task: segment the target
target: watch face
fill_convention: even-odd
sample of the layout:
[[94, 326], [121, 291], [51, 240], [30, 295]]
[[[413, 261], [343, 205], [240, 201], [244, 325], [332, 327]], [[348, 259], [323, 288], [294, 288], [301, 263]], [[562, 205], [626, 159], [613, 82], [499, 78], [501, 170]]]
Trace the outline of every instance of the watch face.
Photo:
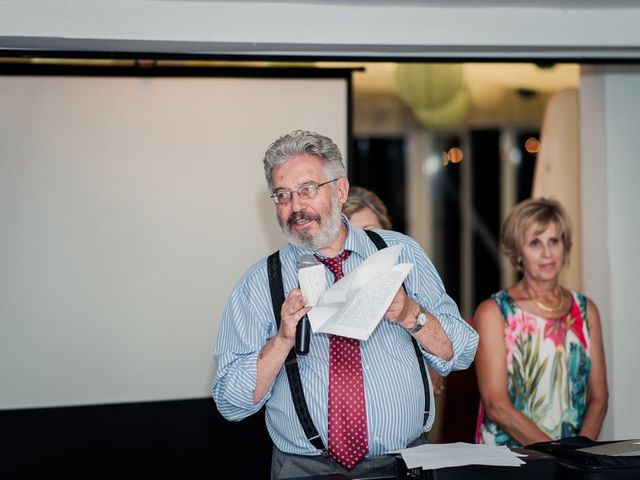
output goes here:
[[408, 329], [408, 330], [411, 334], [416, 333], [425, 325], [427, 321], [427, 317], [425, 313], [421, 310], [416, 317], [416, 325], [413, 327]]

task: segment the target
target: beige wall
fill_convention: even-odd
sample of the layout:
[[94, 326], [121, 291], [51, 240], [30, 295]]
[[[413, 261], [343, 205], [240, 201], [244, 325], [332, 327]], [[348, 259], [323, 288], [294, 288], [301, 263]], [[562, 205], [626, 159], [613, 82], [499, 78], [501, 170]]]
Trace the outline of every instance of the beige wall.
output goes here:
[[541, 149], [537, 158], [532, 193], [532, 197], [551, 197], [561, 202], [567, 211], [573, 226], [573, 244], [570, 265], [562, 272], [561, 283], [570, 289], [581, 290], [582, 271], [581, 266], [581, 220], [580, 197], [578, 98], [578, 90], [568, 90], [554, 95], [548, 103], [541, 128]]

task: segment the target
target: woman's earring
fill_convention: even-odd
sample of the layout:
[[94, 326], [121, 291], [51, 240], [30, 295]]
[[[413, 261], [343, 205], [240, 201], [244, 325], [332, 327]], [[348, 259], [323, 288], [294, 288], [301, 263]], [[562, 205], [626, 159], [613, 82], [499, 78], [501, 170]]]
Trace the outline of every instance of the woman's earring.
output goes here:
[[523, 263], [522, 258], [518, 258], [517, 261], [517, 269], [518, 271], [522, 271], [523, 267], [522, 268]]

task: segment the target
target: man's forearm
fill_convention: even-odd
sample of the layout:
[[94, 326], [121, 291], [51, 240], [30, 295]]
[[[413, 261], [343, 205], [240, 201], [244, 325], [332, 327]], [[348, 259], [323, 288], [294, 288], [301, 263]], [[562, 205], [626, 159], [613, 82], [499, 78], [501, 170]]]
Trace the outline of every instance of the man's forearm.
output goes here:
[[257, 363], [257, 376], [256, 387], [254, 393], [254, 404], [259, 403], [272, 386], [279, 372], [283, 366], [291, 346], [277, 335], [270, 339], [268, 343], [263, 347], [258, 356]]
[[444, 329], [437, 318], [432, 314], [423, 310], [427, 317], [427, 321], [423, 328], [413, 335], [423, 348], [430, 353], [448, 361], [453, 358], [453, 346]]

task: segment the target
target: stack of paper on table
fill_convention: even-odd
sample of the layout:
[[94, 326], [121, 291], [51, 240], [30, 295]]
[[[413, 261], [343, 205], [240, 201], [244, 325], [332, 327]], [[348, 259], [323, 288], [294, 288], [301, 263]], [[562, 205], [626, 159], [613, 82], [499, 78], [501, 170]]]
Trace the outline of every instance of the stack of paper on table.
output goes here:
[[596, 446], [578, 449], [578, 451], [601, 455], [624, 456], [640, 456], [640, 439], [632, 439], [630, 440], [616, 441], [614, 442], [601, 444]]
[[353, 271], [338, 281], [322, 295], [317, 304], [307, 313], [313, 333], [324, 332], [364, 340], [368, 338], [384, 315], [413, 264], [409, 263], [396, 264], [403, 245], [393, 245], [380, 250], [370, 256]]
[[473, 444], [461, 442], [456, 443], [434, 444], [426, 444], [390, 453], [399, 453], [409, 469], [414, 468], [433, 469], [471, 465], [511, 466], [518, 467], [525, 463], [518, 457], [525, 457], [526, 455], [514, 452], [505, 446], [494, 446], [482, 444]]

